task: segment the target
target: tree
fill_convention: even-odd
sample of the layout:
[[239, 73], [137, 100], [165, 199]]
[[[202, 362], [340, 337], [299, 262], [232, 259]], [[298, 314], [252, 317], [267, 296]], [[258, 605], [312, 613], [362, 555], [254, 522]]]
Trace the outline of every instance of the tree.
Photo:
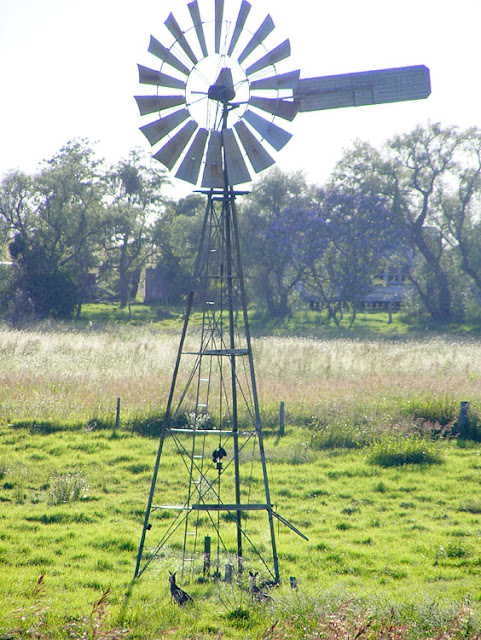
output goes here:
[[454, 192], [463, 192], [464, 172], [460, 170], [463, 162], [464, 136], [454, 127], [442, 127], [438, 124], [429, 124], [424, 127], [418, 126], [409, 134], [394, 136], [380, 152], [365, 143], [356, 143], [353, 149], [347, 152], [336, 168], [331, 184], [368, 194], [382, 194], [409, 242], [414, 246], [421, 261], [420, 268], [411, 270], [409, 277], [425, 307], [435, 320], [446, 321], [453, 318], [453, 284], [449, 277], [452, 267], [453, 253], [448, 250], [452, 247], [454, 236], [447, 223], [446, 208]]
[[0, 216], [7, 228], [11, 241], [9, 246], [10, 254], [16, 265], [15, 277], [12, 283], [11, 297], [22, 311], [28, 308], [37, 316], [67, 317], [73, 314], [76, 305], [81, 305], [82, 296], [88, 284], [88, 275], [95, 263], [95, 254], [99, 233], [104, 221], [102, 201], [103, 187], [98, 174], [99, 162], [95, 159], [93, 150], [87, 141], [79, 140], [67, 143], [52, 159], [46, 161], [38, 173], [31, 177], [19, 172], [13, 172], [5, 177], [0, 188]]
[[156, 248], [153, 243], [155, 223], [155, 219], [162, 214], [164, 199], [162, 188], [167, 182], [166, 172], [155, 167], [140, 153], [132, 150], [128, 158], [111, 167], [106, 176], [107, 188], [106, 198], [109, 218], [105, 230], [103, 241], [104, 259], [101, 268], [102, 277], [107, 278], [114, 272], [117, 277], [113, 284], [119, 296], [121, 307], [125, 307], [136, 296], [142, 270], [155, 254]]
[[[290, 312], [289, 297], [301, 279], [305, 264], [292, 259], [295, 247], [299, 246], [300, 236], [296, 236], [297, 232], [302, 235], [306, 230], [294, 220], [299, 213], [307, 210], [311, 192], [302, 173], [284, 173], [276, 167], [267, 173], [254, 185], [252, 192], [247, 198], [240, 211], [241, 240], [244, 246], [243, 254], [250, 288], [254, 298], [261, 307], [266, 307], [270, 316], [284, 316]], [[286, 228], [290, 225], [298, 230], [293, 234], [285, 233]]]
[[311, 250], [311, 258], [304, 282], [306, 291], [319, 300], [328, 311], [328, 320], [332, 319], [338, 324], [343, 315], [344, 309], [348, 308], [351, 314], [350, 327], [354, 323], [356, 316], [378, 273], [391, 261], [402, 246], [402, 239], [392, 214], [386, 207], [382, 197], [357, 193], [347, 193], [341, 190], [329, 190], [322, 194], [317, 207], [318, 230], [317, 235], [319, 239], [315, 250]]
[[166, 301], [177, 303], [182, 297], [188, 293], [192, 286], [195, 264], [199, 247], [202, 226], [206, 211], [206, 200], [204, 196], [198, 194], [194, 194], [168, 204], [162, 217], [157, 220], [154, 237], [154, 241], [159, 250], [157, 264], [162, 282]]

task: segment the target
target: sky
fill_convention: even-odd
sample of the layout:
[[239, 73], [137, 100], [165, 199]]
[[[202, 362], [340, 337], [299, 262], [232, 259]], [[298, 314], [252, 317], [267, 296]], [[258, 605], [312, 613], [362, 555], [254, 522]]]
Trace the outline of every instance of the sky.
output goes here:
[[[171, 11], [185, 29], [189, 26], [185, 0], [0, 0], [0, 176], [13, 168], [34, 173], [41, 161], [53, 156], [67, 141], [80, 137], [95, 141], [98, 154], [113, 164], [138, 146], [150, 152], [150, 145], [137, 127], [147, 123], [141, 118], [133, 96], [149, 93], [138, 82], [137, 62], [155, 68], [157, 60], [146, 52], [151, 34], [166, 45], [170, 36], [163, 23]], [[432, 94], [427, 100], [298, 114], [291, 127], [293, 138], [275, 158], [283, 171], [303, 170], [310, 182], [322, 185], [343, 153], [357, 137], [378, 146], [397, 133], [407, 133], [417, 125], [430, 121], [462, 127], [481, 126], [481, 100], [479, 27], [481, 23], [481, 0], [257, 0], [251, 0], [253, 7], [249, 20], [254, 31], [268, 12], [277, 26], [273, 34], [278, 43], [289, 37], [292, 51], [288, 69], [300, 69], [302, 78], [421, 64], [430, 67]], [[191, 186], [173, 178], [172, 195], [182, 197], [193, 191]], [[225, 0], [237, 8], [241, 0]]]

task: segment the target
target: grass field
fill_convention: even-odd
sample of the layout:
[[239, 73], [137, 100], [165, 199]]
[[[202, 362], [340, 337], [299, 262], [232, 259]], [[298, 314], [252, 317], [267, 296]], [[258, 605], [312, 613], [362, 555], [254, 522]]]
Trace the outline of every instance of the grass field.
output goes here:
[[[481, 373], [481, 345], [475, 341], [436, 338], [417, 341], [263, 338], [254, 342], [261, 403], [267, 426], [266, 446], [272, 495], [278, 511], [309, 536], [307, 543], [282, 526], [277, 531], [282, 584], [269, 604], [252, 607], [247, 591], [194, 583], [185, 586], [195, 599], [194, 606], [181, 611], [169, 602], [167, 571], [177, 568], [175, 558], [159, 563], [131, 585], [157, 442], [136, 432], [137, 424], [161, 415], [178, 339], [152, 326], [71, 329], [53, 326], [21, 332], [4, 329], [0, 334], [1, 374], [0, 419], [0, 638], [215, 638], [403, 638], [475, 638], [480, 629], [481, 517], [480, 479], [481, 445], [454, 439], [422, 439], [421, 433], [455, 429], [460, 400], [470, 400], [473, 420], [478, 421]], [[287, 406], [287, 435], [280, 439], [274, 431], [280, 398]], [[177, 457], [167, 451], [163, 459], [175, 484]], [[122, 400], [121, 429], [114, 434], [113, 426], [117, 396]], [[395, 457], [422, 452], [411, 464], [397, 465]], [[296, 575], [299, 589], [291, 592], [287, 576]], [[255, 517], [248, 524], [256, 531]]]

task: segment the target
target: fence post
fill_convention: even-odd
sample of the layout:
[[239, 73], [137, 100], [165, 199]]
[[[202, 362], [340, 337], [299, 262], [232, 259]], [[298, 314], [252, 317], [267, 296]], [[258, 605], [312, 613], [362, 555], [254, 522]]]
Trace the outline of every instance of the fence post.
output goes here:
[[284, 436], [285, 432], [285, 405], [284, 401], [280, 401], [280, 423], [279, 434], [280, 436]]
[[116, 432], [119, 427], [120, 423], [120, 398], [117, 398], [116, 413], [116, 417], [114, 429], [114, 433]]

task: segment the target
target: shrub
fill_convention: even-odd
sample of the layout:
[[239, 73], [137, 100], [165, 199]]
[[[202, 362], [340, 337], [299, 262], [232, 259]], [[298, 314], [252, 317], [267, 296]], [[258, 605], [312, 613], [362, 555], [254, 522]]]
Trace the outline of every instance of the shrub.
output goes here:
[[376, 442], [371, 448], [368, 455], [369, 462], [383, 467], [395, 467], [409, 464], [428, 465], [442, 463], [442, 457], [439, 450], [434, 442], [422, 437], [412, 435], [410, 436], [384, 437]]
[[49, 502], [52, 504], [59, 504], [76, 501], [84, 498], [89, 488], [88, 482], [82, 473], [70, 473], [65, 475], [55, 477], [52, 481], [49, 496]]
[[312, 433], [311, 438], [311, 447], [318, 450], [345, 449], [359, 449], [369, 444], [372, 440], [372, 435], [364, 426], [348, 424], [333, 424], [327, 425], [317, 421], [313, 421], [308, 426]]

